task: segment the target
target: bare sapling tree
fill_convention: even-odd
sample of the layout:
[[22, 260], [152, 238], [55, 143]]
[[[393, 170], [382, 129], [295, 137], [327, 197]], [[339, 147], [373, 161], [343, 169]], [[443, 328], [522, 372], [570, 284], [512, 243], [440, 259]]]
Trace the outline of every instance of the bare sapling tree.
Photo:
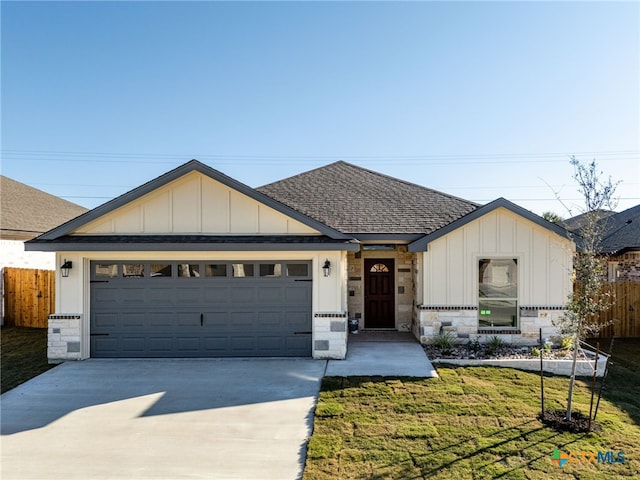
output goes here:
[[578, 350], [581, 342], [589, 337], [596, 336], [604, 325], [599, 322], [599, 313], [610, 309], [615, 300], [611, 291], [606, 288], [607, 258], [602, 253], [599, 247], [607, 226], [602, 212], [612, 211], [615, 207], [614, 193], [619, 182], [612, 182], [610, 177], [603, 179], [603, 172], [599, 171], [595, 160], [587, 164], [581, 163], [573, 156], [570, 161], [574, 168], [574, 179], [584, 202], [581, 226], [574, 239], [578, 250], [575, 256], [573, 268], [575, 285], [573, 292], [569, 295], [565, 313], [556, 323], [561, 335], [573, 337], [573, 351], [571, 375], [569, 381], [566, 416], [565, 421], [570, 422], [572, 418], [572, 401], [575, 382]]

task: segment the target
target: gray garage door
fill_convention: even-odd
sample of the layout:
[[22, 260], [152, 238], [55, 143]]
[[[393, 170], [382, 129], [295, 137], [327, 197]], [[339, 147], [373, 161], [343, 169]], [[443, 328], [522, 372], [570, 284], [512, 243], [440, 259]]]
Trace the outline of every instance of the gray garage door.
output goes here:
[[207, 357], [248, 356], [311, 356], [311, 262], [201, 262], [159, 261], [91, 262], [91, 277], [90, 332], [92, 357]]

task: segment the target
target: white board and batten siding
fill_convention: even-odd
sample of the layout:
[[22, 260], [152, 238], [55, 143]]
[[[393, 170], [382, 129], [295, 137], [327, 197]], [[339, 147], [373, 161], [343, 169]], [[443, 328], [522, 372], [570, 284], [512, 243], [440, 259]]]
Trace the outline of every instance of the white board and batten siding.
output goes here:
[[422, 304], [433, 305], [474, 306], [478, 300], [478, 261], [482, 258], [516, 258], [518, 262], [519, 305], [541, 305], [558, 306], [564, 304], [571, 289], [571, 272], [574, 247], [572, 242], [504, 208], [499, 208], [431, 242], [422, 257], [423, 269], [422, 281], [424, 286]]
[[76, 230], [74, 234], [78, 235], [137, 234], [168, 234], [269, 235], [273, 234], [288, 235], [313, 235], [319, 232], [215, 180], [197, 172], [192, 172], [168, 184]]

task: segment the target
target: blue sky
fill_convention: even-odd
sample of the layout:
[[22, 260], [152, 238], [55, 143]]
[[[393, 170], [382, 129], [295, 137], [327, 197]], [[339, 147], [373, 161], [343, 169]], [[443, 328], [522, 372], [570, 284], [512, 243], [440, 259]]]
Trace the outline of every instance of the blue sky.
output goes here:
[[595, 159], [605, 173], [620, 181], [618, 211], [640, 203], [640, 7], [638, 2], [495, 2], [405, 2], [1, 2], [2, 174], [92, 208], [195, 157], [254, 188], [340, 159], [481, 203], [503, 196], [539, 214], [547, 210], [570, 216], [553, 191], [577, 214], [579, 203], [569, 162], [570, 154], [585, 162]]

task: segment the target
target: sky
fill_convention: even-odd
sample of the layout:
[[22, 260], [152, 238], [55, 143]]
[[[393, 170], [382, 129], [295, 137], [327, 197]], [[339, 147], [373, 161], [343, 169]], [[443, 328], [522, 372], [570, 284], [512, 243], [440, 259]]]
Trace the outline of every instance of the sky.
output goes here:
[[0, 2], [1, 33], [1, 174], [92, 209], [194, 158], [253, 188], [340, 160], [483, 204], [502, 196], [538, 214], [551, 210], [565, 218], [580, 213], [583, 204], [572, 175], [571, 155], [584, 163], [596, 161], [605, 178], [621, 181], [616, 190], [618, 212], [640, 203], [640, 2], [162, 2]]

